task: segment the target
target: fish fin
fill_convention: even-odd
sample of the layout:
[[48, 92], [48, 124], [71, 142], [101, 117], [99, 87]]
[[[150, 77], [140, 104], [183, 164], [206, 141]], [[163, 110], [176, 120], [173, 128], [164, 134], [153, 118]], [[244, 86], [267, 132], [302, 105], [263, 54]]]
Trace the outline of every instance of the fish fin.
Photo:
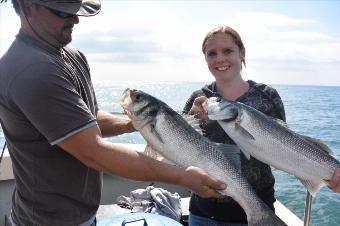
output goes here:
[[[245, 129], [237, 122], [235, 124], [235, 130], [239, 130], [242, 134], [243, 136], [248, 138], [252, 140], [255, 140], [255, 138]], [[245, 157], [249, 160], [251, 155], [250, 154], [250, 153], [245, 150], [242, 150], [241, 148], [241, 150]]]
[[286, 128], [288, 128], [288, 126], [286, 122], [280, 119], [276, 118], [275, 118], [269, 117], [278, 124]]
[[218, 150], [227, 158], [239, 169], [241, 169], [241, 166], [240, 149], [237, 145], [231, 144], [216, 143], [217, 147], [218, 145]]
[[200, 126], [199, 119], [196, 118], [192, 115], [184, 114], [180, 115], [186, 120], [188, 124], [192, 127], [199, 133], [202, 135], [203, 135], [203, 132]]
[[308, 141], [312, 143], [328, 154], [330, 155], [334, 155], [334, 153], [322, 140], [314, 138], [307, 136], [301, 135], [299, 135], [303, 138]]
[[152, 148], [149, 144], [147, 144], [144, 150], [144, 154], [149, 157], [155, 159], [159, 161], [166, 162], [170, 164], [171, 164], [175, 165], [176, 164], [172, 161], [168, 159], [162, 155], [156, 150]]
[[241, 123], [235, 122], [235, 130], [239, 130], [242, 134], [243, 136], [249, 138], [247, 139], [255, 140], [255, 138], [244, 128], [239, 124]]
[[328, 185], [329, 183], [323, 180], [315, 182], [314, 181], [310, 181], [302, 179], [299, 178], [299, 179], [301, 182], [307, 189], [312, 196], [316, 196], [314, 195], [323, 187]]
[[162, 138], [155, 128], [155, 125], [153, 124], [150, 125], [151, 133], [153, 134], [158, 138], [161, 143], [165, 143], [164, 142]]
[[249, 160], [250, 160], [251, 155], [250, 154], [249, 152], [241, 150], [244, 155], [248, 161]]
[[144, 151], [144, 154], [148, 156], [149, 157], [156, 159], [160, 161], [162, 161], [164, 157], [163, 156], [159, 154], [159, 152], [154, 149], [148, 144], [147, 144]]

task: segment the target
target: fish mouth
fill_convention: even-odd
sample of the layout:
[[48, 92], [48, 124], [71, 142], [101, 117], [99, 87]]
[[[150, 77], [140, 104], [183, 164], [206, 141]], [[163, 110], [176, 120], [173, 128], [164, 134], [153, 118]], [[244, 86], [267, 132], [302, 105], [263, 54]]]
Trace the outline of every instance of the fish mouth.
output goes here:
[[126, 114], [130, 117], [132, 113], [131, 112], [129, 109], [130, 108], [132, 103], [131, 94], [131, 89], [128, 88], [124, 90], [122, 96], [120, 98], [120, 104]]
[[120, 98], [120, 104], [123, 105], [124, 105], [125, 101], [126, 101], [126, 97], [127, 99], [130, 95], [130, 89], [128, 88], [124, 90]]
[[213, 111], [218, 105], [220, 101], [221, 103], [221, 99], [218, 97], [211, 97], [207, 99], [202, 105], [202, 106], [204, 109], [205, 110], [209, 113], [209, 111]]
[[225, 121], [227, 120], [234, 119], [235, 117], [235, 109], [231, 108], [230, 106], [230, 102], [226, 101], [221, 101], [223, 100], [219, 97], [211, 97], [203, 103], [203, 107], [208, 113], [208, 118], [212, 120], [221, 120]]
[[203, 109], [208, 113], [208, 118], [211, 119], [220, 118], [216, 116], [219, 115], [220, 111], [217, 99], [216, 97], [211, 97], [205, 101], [202, 105]]

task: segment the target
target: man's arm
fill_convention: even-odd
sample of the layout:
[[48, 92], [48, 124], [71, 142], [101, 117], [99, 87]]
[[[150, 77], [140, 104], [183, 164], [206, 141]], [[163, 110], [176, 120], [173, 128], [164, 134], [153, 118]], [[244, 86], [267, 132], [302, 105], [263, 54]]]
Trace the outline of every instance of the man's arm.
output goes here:
[[157, 161], [144, 155], [130, 148], [110, 143], [102, 139], [100, 128], [97, 126], [93, 126], [82, 131], [60, 142], [58, 145], [67, 152], [75, 157], [86, 165], [97, 170], [124, 177], [135, 180], [146, 181], [157, 181], [175, 184], [179, 184], [187, 187], [196, 193], [203, 197], [220, 197], [220, 194], [216, 190], [224, 187], [223, 183], [214, 179], [209, 176], [201, 169], [194, 167], [182, 168]]
[[101, 131], [102, 136], [105, 137], [120, 135], [126, 133], [128, 133], [136, 131], [131, 122], [131, 120], [126, 117], [121, 117], [99, 110], [98, 111], [96, 116], [99, 127]]

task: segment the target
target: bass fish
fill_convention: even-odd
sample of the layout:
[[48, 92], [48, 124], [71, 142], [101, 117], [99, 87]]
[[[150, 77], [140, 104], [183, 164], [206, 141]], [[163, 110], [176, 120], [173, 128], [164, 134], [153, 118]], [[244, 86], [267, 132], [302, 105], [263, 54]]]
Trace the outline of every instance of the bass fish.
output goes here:
[[119, 103], [132, 121], [133, 125], [141, 134], [151, 148], [157, 151], [166, 158], [178, 165], [183, 167], [194, 166], [198, 167], [206, 171], [210, 175], [222, 181], [227, 185], [226, 189], [220, 191], [221, 194], [232, 197], [243, 208], [247, 215], [248, 224], [252, 226], [271, 226], [275, 225], [280, 226], [286, 225], [256, 194], [245, 178], [241, 175], [240, 164], [240, 151], [236, 145], [226, 145], [213, 143], [198, 132], [180, 115], [163, 102], [156, 98], [144, 92], [138, 90], [128, 89], [124, 91]]
[[313, 196], [321, 188], [327, 185], [336, 169], [340, 167], [340, 163], [332, 156], [332, 152], [324, 143], [317, 139], [301, 135], [287, 128], [283, 121], [274, 119], [251, 107], [238, 102], [232, 102], [219, 98], [214, 97], [208, 99], [204, 104], [204, 108], [207, 110], [209, 119], [216, 120], [232, 140], [239, 146], [241, 150], [248, 159], [252, 156], [260, 161], [279, 169], [294, 175], [301, 181]]

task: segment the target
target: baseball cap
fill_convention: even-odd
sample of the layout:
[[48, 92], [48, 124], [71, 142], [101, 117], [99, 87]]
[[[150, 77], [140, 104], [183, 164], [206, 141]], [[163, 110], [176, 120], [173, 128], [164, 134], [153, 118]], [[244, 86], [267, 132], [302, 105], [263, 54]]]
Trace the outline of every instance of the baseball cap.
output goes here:
[[[93, 16], [99, 13], [101, 9], [101, 5], [100, 0], [24, 0], [26, 1], [30, 1], [35, 4], [41, 5], [46, 7], [52, 9], [62, 12], [74, 15], [83, 16]], [[1, 3], [8, 1], [6, 0], [1, 0]]]

